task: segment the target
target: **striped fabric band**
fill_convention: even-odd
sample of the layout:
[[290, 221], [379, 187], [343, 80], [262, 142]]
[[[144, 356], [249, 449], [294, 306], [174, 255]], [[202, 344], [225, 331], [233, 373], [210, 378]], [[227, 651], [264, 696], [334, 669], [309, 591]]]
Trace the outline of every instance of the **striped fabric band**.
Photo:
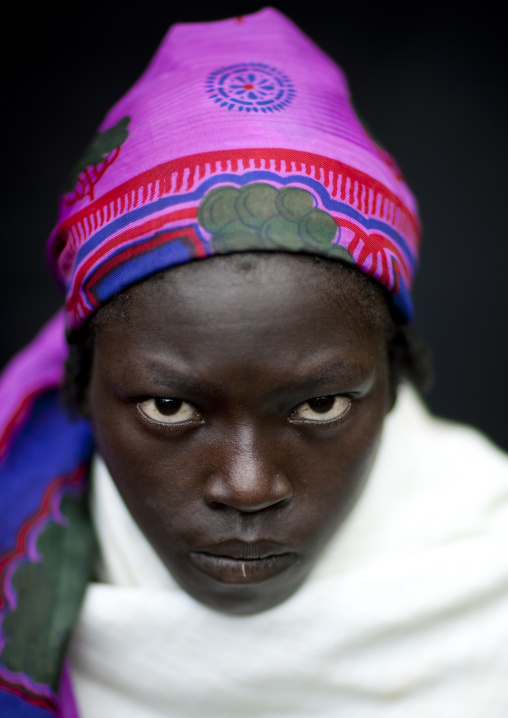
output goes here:
[[[166, 163], [135, 177], [109, 192], [61, 224], [54, 236], [51, 251], [58, 254], [58, 271], [66, 285], [69, 328], [77, 328], [102, 304], [127, 286], [167, 267], [225, 252], [238, 251], [292, 251], [317, 254], [350, 262], [386, 286], [403, 314], [411, 313], [409, 290], [415, 269], [418, 244], [418, 225], [413, 215], [396, 195], [373, 178], [340, 162], [309, 153], [276, 149], [265, 149], [206, 152]], [[251, 188], [255, 185], [273, 187], [275, 192], [287, 188], [302, 189], [303, 209], [325, 211], [333, 220], [330, 230], [314, 237], [299, 226], [273, 221], [281, 216], [275, 204], [259, 208], [259, 220], [236, 225], [237, 237], [221, 244], [221, 233], [208, 226], [200, 210], [213, 190], [232, 188]], [[237, 220], [237, 215], [224, 216], [224, 226]], [[251, 232], [258, 223], [259, 231]]]

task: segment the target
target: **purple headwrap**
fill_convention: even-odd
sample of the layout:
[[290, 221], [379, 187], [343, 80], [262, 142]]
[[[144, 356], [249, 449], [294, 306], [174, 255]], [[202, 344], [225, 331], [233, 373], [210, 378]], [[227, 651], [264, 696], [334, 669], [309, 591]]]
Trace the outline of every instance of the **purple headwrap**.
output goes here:
[[77, 329], [98, 307], [131, 284], [171, 266], [218, 254], [246, 251], [284, 251], [315, 254], [350, 263], [385, 285], [403, 316], [411, 318], [410, 289], [416, 263], [419, 226], [415, 203], [393, 160], [366, 135], [351, 106], [343, 72], [284, 16], [270, 8], [256, 14], [216, 23], [179, 25], [171, 29], [144, 75], [108, 115], [86, 153], [68, 178], [57, 225], [47, 246], [51, 268], [66, 290], [67, 308], [53, 319], [26, 350], [12, 361], [0, 381], [0, 715], [33, 718], [77, 716], [65, 660], [66, 647], [93, 564], [94, 543], [85, 494], [93, 441], [87, 421], [70, 422], [60, 405], [58, 392], [66, 351], [63, 328]]
[[67, 293], [67, 322], [70, 329], [80, 326], [99, 306], [132, 283], [171, 266], [217, 254], [251, 250], [305, 252], [348, 261], [383, 284], [407, 319], [413, 314], [409, 294], [416, 263], [419, 229], [415, 203], [394, 161], [369, 138], [351, 107], [346, 79], [339, 67], [284, 16], [270, 8], [253, 15], [214, 23], [175, 25], [169, 32], [144, 75], [108, 114], [84, 157], [71, 174], [61, 201], [59, 220], [48, 245], [50, 264]]

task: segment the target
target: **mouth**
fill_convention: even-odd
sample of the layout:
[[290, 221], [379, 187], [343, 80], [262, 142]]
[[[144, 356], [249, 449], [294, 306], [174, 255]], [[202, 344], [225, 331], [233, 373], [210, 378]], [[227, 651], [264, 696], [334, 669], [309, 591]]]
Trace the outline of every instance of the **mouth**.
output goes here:
[[274, 577], [287, 570], [292, 566], [299, 562], [298, 555], [278, 543], [264, 541], [254, 542], [247, 542], [236, 540], [232, 540], [216, 544], [190, 553], [190, 560], [196, 568], [211, 578], [226, 584], [238, 584], [242, 585], [262, 582]]

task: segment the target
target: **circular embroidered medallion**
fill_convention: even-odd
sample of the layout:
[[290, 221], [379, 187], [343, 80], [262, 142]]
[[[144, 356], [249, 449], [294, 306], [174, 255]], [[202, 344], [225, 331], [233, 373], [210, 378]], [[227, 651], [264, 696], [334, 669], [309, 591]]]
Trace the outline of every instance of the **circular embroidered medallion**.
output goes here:
[[269, 112], [280, 111], [288, 106], [296, 94], [291, 80], [284, 74], [275, 68], [262, 63], [244, 63], [221, 68], [210, 73], [206, 81], [206, 90], [213, 101], [230, 110], [234, 109], [247, 112]]

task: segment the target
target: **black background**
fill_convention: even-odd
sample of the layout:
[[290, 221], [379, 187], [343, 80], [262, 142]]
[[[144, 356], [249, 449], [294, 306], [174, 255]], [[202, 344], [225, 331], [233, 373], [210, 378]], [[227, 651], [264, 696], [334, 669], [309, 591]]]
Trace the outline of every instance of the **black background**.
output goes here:
[[[418, 329], [433, 349], [436, 381], [428, 400], [432, 409], [444, 416], [475, 424], [508, 450], [507, 303], [508, 245], [505, 228], [508, 159], [506, 53], [501, 2], [496, 12], [487, 4], [478, 4], [475, 13], [454, 12], [437, 3], [390, 5], [365, 1], [355, 4], [310, 2], [307, 6], [284, 2], [275, 3], [340, 64], [347, 73], [356, 108], [383, 145], [395, 156], [419, 201], [424, 228], [421, 269], [415, 290]], [[56, 218], [56, 198], [65, 175], [78, 158], [110, 106], [137, 80], [169, 26], [175, 22], [206, 21], [257, 11], [263, 4], [248, 2], [156, 3], [149, 0], [131, 5], [99, 3], [57, 5], [40, 3], [28, 12], [25, 4], [11, 5], [11, 20], [3, 19], [2, 86], [2, 226], [0, 280], [2, 316], [0, 365], [27, 342], [63, 301], [45, 269], [44, 244]]]

